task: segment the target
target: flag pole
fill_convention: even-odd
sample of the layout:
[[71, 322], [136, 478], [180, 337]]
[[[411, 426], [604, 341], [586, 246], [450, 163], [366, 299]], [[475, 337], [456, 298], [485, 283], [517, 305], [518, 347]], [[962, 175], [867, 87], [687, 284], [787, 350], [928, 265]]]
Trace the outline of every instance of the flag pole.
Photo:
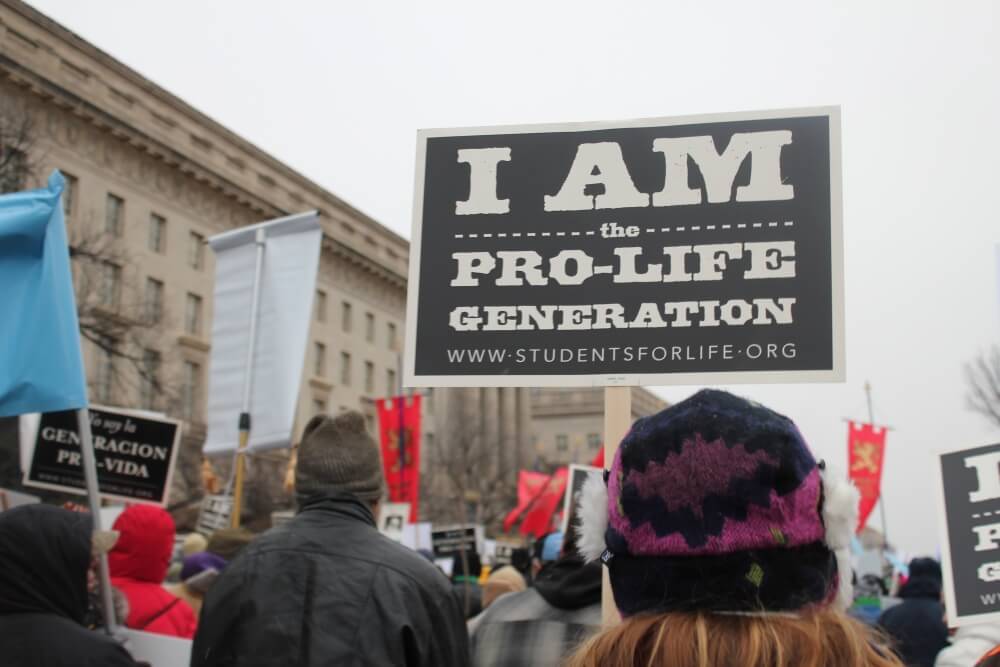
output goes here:
[[[878, 499], [880, 511], [880, 518], [882, 526], [883, 540], [883, 550], [888, 544], [888, 534], [886, 520], [885, 506], [884, 497], [882, 489], [882, 485], [880, 482], [879, 487], [879, 495]], [[871, 383], [866, 380], [864, 387], [866, 396], [869, 420], [873, 428], [875, 424], [873, 411], [872, 394], [872, 390]]]
[[[604, 439], [605, 469], [611, 469], [620, 441], [630, 428], [631, 424], [631, 410], [632, 392], [630, 386], [607, 386], [604, 390]], [[603, 568], [602, 593], [602, 624], [606, 627], [617, 624], [621, 619], [614, 601], [607, 568]]]
[[[96, 460], [91, 429], [89, 410], [85, 407], [76, 411], [82, 456], [83, 469], [89, 504], [91, 509], [92, 531], [103, 531], [100, 510], [100, 501], [96, 468]], [[105, 626], [106, 632], [112, 636], [116, 630], [116, 623], [107, 553], [101, 553], [98, 560], [98, 569]]]
[[251, 421], [250, 408], [253, 384], [254, 356], [257, 333], [262, 271], [266, 241], [266, 232], [264, 228], [257, 228], [255, 237], [256, 258], [252, 292], [248, 347], [243, 390], [242, 407], [238, 422], [239, 440], [235, 463], [235, 487], [233, 493], [233, 506], [231, 520], [231, 527], [236, 528], [240, 527], [245, 470], [246, 451], [251, 430]]

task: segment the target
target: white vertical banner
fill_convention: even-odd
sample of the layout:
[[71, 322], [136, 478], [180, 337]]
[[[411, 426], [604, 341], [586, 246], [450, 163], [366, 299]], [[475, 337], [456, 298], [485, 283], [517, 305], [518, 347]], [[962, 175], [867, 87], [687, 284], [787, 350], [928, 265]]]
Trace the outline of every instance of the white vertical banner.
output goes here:
[[[233, 230], [210, 238], [209, 243], [216, 254], [216, 264], [206, 440], [203, 451], [207, 454], [234, 452], [238, 445], [238, 421], [247, 373], [251, 373], [250, 412], [252, 423], [248, 448], [252, 451], [289, 446], [304, 364], [323, 234], [316, 211]], [[247, 365], [257, 247], [256, 238], [259, 229], [265, 229], [265, 243], [260, 283], [257, 337], [251, 365]]]

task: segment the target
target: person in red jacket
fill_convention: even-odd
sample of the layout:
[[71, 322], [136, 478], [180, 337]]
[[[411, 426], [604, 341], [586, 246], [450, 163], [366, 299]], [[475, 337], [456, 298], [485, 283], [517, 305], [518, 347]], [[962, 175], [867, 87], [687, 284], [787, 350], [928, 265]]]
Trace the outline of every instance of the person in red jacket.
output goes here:
[[114, 529], [121, 535], [108, 557], [112, 582], [127, 598], [129, 609], [125, 624], [130, 628], [148, 632], [192, 639], [197, 627], [197, 618], [188, 604], [162, 587], [170, 563], [175, 533], [175, 525], [169, 514], [161, 508], [148, 505], [136, 505], [126, 509], [114, 523]]

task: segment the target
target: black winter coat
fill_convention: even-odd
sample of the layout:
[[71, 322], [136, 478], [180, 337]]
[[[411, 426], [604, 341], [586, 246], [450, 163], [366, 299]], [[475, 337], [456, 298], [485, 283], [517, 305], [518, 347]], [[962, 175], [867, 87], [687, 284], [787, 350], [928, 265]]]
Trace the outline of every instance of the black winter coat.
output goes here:
[[209, 591], [204, 602], [192, 654], [191, 667], [277, 667], [338, 665], [449, 667], [468, 664], [468, 643], [463, 616], [446, 578], [425, 558], [377, 533], [371, 510], [349, 493], [338, 493], [308, 499], [292, 521], [257, 538], [227, 567]]
[[5, 667], [135, 667], [135, 663], [123, 648], [103, 633], [86, 629], [83, 624], [88, 605], [87, 576], [91, 555], [91, 521], [88, 515], [44, 505], [28, 505], [0, 513], [0, 663]]
[[948, 643], [948, 630], [944, 619], [945, 609], [940, 600], [940, 583], [930, 579], [911, 579], [900, 591], [902, 602], [884, 612], [877, 623], [892, 638], [895, 650], [907, 667], [933, 667], [938, 654]]

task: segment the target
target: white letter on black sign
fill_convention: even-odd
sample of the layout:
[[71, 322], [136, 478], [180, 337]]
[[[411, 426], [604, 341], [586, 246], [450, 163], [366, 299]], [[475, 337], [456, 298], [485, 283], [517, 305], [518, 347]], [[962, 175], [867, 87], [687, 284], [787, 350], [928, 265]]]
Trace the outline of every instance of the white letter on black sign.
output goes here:
[[495, 268], [496, 262], [492, 255], [487, 252], [456, 252], [451, 256], [458, 262], [458, 270], [456, 276], [449, 285], [466, 287], [479, 285], [479, 279], [474, 277], [473, 274], [488, 274]]
[[1000, 498], [1000, 451], [976, 456], [964, 458], [965, 468], [975, 468], [978, 482], [978, 491], [968, 493], [970, 502], [982, 502]]
[[[620, 146], [614, 142], [580, 144], [570, 170], [559, 192], [555, 196], [544, 195], [544, 211], [558, 211], [644, 207], [649, 206], [649, 196], [637, 190], [625, 164]], [[601, 184], [605, 189], [604, 193], [594, 196], [585, 194], [586, 185]]]
[[688, 157], [697, 164], [702, 174], [708, 201], [713, 204], [731, 201], [733, 183], [741, 165], [749, 155], [753, 155], [749, 184], [736, 188], [736, 201], [756, 201], [785, 200], [794, 198], [794, 186], [782, 182], [780, 163], [781, 148], [792, 142], [790, 130], [734, 134], [722, 155], [718, 154], [711, 136], [654, 139], [652, 151], [663, 153], [666, 165], [664, 188], [652, 196], [653, 206], [665, 206], [699, 204], [703, 201], [701, 191], [690, 188], [688, 182]]
[[485, 214], [504, 214], [509, 212], [509, 199], [497, 199], [497, 174], [498, 162], [511, 160], [511, 148], [499, 147], [497, 148], [469, 149], [461, 149], [457, 151], [457, 162], [470, 164], [470, 179], [469, 200], [456, 202], [456, 215]]
[[977, 535], [978, 542], [974, 549], [976, 552], [994, 550], [998, 548], [997, 540], [1000, 539], [1000, 523], [973, 527], [972, 530]]

